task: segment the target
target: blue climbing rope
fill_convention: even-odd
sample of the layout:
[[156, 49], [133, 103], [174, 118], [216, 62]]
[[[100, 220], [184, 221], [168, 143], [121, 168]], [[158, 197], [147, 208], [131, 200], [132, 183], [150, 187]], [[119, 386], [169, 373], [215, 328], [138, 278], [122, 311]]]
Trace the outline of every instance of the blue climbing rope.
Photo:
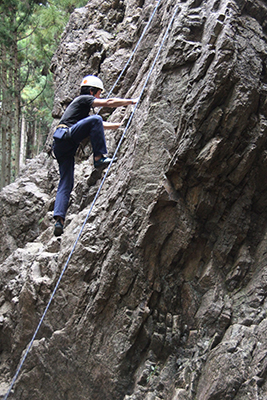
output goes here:
[[[95, 204], [101, 190], [119, 149], [124, 138], [127, 132], [135, 112], [140, 102], [140, 101], [153, 70], [168, 34], [179, 7], [177, 5], [169, 23], [159, 48], [141, 91], [139, 98], [131, 114], [123, 133], [117, 146], [111, 161], [101, 182], [97, 192], [76, 239], [71, 251], [59, 277], [45, 309], [37, 327], [29, 344], [23, 356], [15, 374], [10, 385], [9, 389], [4, 398], [6, 400], [10, 394], [16, 381], [21, 369], [32, 346], [37, 334], [49, 308], [65, 272], [79, 240], [93, 208]], [[158, 7], [160, 0], [159, 0], [156, 7]], [[111, 93], [114, 88], [110, 91]], [[149, 23], [152, 19], [151, 17]], [[122, 72], [120, 76], [122, 76]]]

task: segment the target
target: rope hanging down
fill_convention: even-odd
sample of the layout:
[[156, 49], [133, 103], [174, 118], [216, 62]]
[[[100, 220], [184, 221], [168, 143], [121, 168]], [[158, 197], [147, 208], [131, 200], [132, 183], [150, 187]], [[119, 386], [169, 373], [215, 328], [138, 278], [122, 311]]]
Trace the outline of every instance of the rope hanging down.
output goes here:
[[126, 134], [135, 112], [137, 108], [153, 70], [168, 34], [174, 19], [176, 15], [178, 10], [178, 6], [176, 6], [172, 17], [166, 30], [166, 31], [154, 60], [147, 77], [143, 86], [137, 103], [136, 103], [134, 108], [118, 144], [111, 161], [102, 180], [89, 210], [82, 226], [79, 232], [72, 249], [64, 266], [49, 300], [37, 327], [29, 344], [14, 376], [8, 391], [3, 399], [6, 400], [11, 392], [19, 374], [28, 354], [32, 347], [33, 343], [46, 315], [52, 301], [58, 288], [62, 278], [66, 270], [79, 240], [93, 208], [106, 179], [117, 153]]

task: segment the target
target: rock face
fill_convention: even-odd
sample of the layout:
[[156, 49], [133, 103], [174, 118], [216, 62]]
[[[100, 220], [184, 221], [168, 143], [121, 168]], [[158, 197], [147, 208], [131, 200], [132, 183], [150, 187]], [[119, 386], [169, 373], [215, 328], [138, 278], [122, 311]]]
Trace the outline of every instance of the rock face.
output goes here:
[[[9, 398], [15, 400], [86, 400], [226, 400], [266, 400], [267, 386], [267, 318], [266, 314], [267, 276], [266, 246], [267, 240], [267, 4], [260, 0], [190, 0], [179, 2], [168, 0], [160, 5], [146, 35], [114, 92], [118, 96], [139, 96], [177, 3], [180, 7], [120, 150], [118, 162], [113, 165], [89, 218], [52, 302]], [[52, 211], [58, 177], [56, 163], [42, 154], [27, 165], [18, 180], [1, 192], [0, 339], [0, 399], [4, 395], [47, 304], [100, 184], [100, 177], [93, 172], [91, 160], [77, 160], [75, 184], [69, 208], [64, 235], [59, 240], [53, 237]], [[107, 0], [100, 4], [94, 0], [85, 7], [74, 11], [62, 37], [62, 42], [53, 59], [51, 68], [55, 75], [55, 102], [53, 113], [56, 123], [67, 105], [76, 94], [82, 77], [88, 73], [99, 74], [108, 92], [124, 66], [156, 5], [152, 0]], [[127, 122], [131, 109], [115, 110], [111, 116], [103, 109], [103, 117]], [[122, 129], [112, 135], [106, 134], [110, 153], [114, 151], [122, 133]]]

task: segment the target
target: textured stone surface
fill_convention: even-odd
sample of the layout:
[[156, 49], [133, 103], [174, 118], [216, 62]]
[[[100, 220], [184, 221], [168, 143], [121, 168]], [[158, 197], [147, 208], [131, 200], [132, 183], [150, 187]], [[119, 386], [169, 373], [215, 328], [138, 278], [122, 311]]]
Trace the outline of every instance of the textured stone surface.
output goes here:
[[[120, 159], [113, 166], [83, 232], [10, 398], [14, 400], [54, 399], [121, 400], [265, 400], [267, 390], [266, 306], [267, 284], [266, 252], [267, 160], [267, 5], [261, 0], [190, 0], [182, 2], [166, 42], [118, 155]], [[38, 323], [68, 257], [100, 183], [100, 176], [93, 171], [91, 158], [77, 162], [74, 188], [62, 239], [53, 238], [52, 210], [57, 181], [56, 164], [43, 154], [29, 163], [19, 179], [0, 193], [1, 214], [0, 317], [0, 397], [5, 393], [26, 347]], [[150, 1], [107, 1], [100, 4], [92, 1], [72, 14], [52, 63], [55, 80], [55, 103], [53, 113], [56, 123], [66, 106], [76, 94], [83, 75], [98, 72], [108, 92], [131, 53], [156, 3]], [[161, 3], [146, 37], [114, 92], [119, 96], [138, 96], [176, 5], [175, 0]], [[102, 110], [103, 116], [115, 121], [123, 119], [125, 126], [131, 108], [123, 108], [112, 113]], [[108, 148], [112, 154], [122, 132], [107, 133]]]

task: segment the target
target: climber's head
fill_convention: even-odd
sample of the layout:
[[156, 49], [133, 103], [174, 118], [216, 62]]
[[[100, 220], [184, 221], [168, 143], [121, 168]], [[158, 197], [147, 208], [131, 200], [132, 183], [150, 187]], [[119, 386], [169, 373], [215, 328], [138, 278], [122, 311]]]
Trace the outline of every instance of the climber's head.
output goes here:
[[102, 81], [97, 77], [93, 75], [89, 75], [85, 77], [84, 77], [81, 83], [81, 89], [80, 94], [89, 94], [99, 98], [101, 93], [104, 89]]

